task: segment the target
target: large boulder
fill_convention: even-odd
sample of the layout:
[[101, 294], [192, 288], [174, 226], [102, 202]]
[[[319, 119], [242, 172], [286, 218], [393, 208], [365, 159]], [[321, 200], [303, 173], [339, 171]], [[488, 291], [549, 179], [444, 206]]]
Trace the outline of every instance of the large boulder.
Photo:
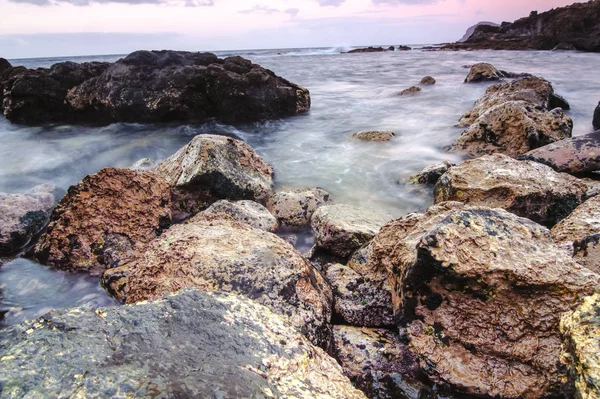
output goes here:
[[345, 399], [364, 398], [363, 394], [353, 387], [334, 360], [287, 325], [286, 321], [263, 306], [245, 298], [223, 293], [202, 293], [195, 290], [187, 290], [157, 301], [119, 307], [96, 308], [87, 307], [51, 312], [39, 319], [6, 329], [0, 337], [1, 364], [0, 375], [3, 397], [58, 397], [113, 398], [136, 397], [219, 398], [328, 398]]
[[41, 185], [35, 187], [27, 193], [18, 194], [0, 193], [0, 255], [8, 255], [13, 254], [29, 243], [33, 236], [37, 234], [45, 225], [55, 204], [55, 198], [52, 192], [54, 187], [50, 185]]
[[576, 392], [575, 397], [583, 399], [591, 399], [600, 397], [600, 350], [600, 317], [600, 293], [595, 294], [586, 298], [578, 308], [572, 312], [563, 315], [560, 325], [564, 338], [565, 359], [568, 369], [569, 376], [574, 386]]
[[271, 192], [273, 172], [272, 166], [267, 163], [248, 145], [242, 141], [224, 136], [203, 134], [197, 136], [173, 155], [163, 161], [156, 167], [155, 172], [164, 178], [178, 191], [197, 194], [200, 199], [212, 196], [217, 198], [235, 200], [250, 200], [265, 203]]
[[203, 212], [206, 214], [224, 213], [230, 216], [235, 220], [246, 223], [255, 228], [272, 232], [276, 231], [279, 225], [277, 219], [262, 205], [256, 202], [247, 200], [235, 201], [221, 200], [214, 203]]
[[432, 185], [436, 184], [440, 177], [448, 171], [451, 167], [456, 166], [448, 161], [443, 161], [443, 162], [426, 167], [422, 171], [415, 175], [411, 177], [410, 182], [412, 184], [427, 184]]
[[331, 202], [331, 196], [327, 191], [318, 187], [316, 188], [310, 188], [287, 191], [284, 190], [274, 193], [270, 198], [267, 205], [268, 209], [274, 214], [282, 225], [290, 227], [303, 227], [309, 225], [313, 213], [321, 206]]
[[595, 130], [600, 130], [600, 101], [594, 112], [593, 119], [593, 126]]
[[71, 187], [53, 212], [47, 230], [42, 236], [34, 249], [33, 257], [42, 263], [61, 269], [72, 271], [87, 271], [95, 274], [100, 273], [106, 269], [118, 266], [133, 256], [140, 247], [161, 235], [171, 224], [171, 192], [168, 183], [162, 178], [150, 172], [137, 172], [127, 169], [106, 168], [95, 174], [87, 176], [79, 183]]
[[490, 108], [508, 101], [526, 101], [536, 106], [540, 106], [548, 110], [559, 107], [565, 110], [569, 108], [569, 104], [561, 97], [554, 93], [553, 85], [545, 79], [532, 76], [527, 77], [521, 78], [506, 83], [493, 85], [488, 87], [484, 95], [475, 102], [474, 108], [464, 114], [459, 121], [458, 125], [464, 127], [468, 127]]
[[500, 153], [514, 157], [521, 155], [536, 148], [571, 137], [574, 122], [559, 108], [549, 111], [525, 101], [508, 101], [490, 108], [471, 124], [451, 146], [451, 150], [466, 152], [473, 156], [478, 156], [495, 153]]
[[344, 257], [349, 257], [354, 252], [373, 238], [384, 224], [392, 218], [389, 215], [372, 209], [359, 208], [344, 204], [336, 204], [322, 206], [315, 211], [312, 217], [311, 222], [312, 229], [315, 235], [317, 246], [326, 250], [337, 256]]
[[564, 172], [572, 174], [583, 174], [600, 170], [600, 131], [589, 134], [555, 142], [528, 152], [518, 158], [542, 163], [549, 166], [559, 172]]
[[505, 77], [505, 75], [491, 64], [487, 63], [478, 63], [471, 66], [469, 73], [465, 79], [464, 83], [477, 83], [487, 81], [496, 81], [501, 79]]
[[587, 191], [587, 185], [578, 179], [567, 174], [557, 173], [547, 166], [531, 161], [517, 161], [505, 155], [494, 154], [467, 161], [460, 165], [453, 167], [438, 180], [434, 190], [436, 203], [447, 201], [458, 201], [470, 204], [504, 209], [547, 226], [552, 226], [569, 215], [582, 202]]
[[499, 209], [472, 207], [456, 203], [445, 203], [433, 207], [421, 214], [412, 214], [385, 225], [374, 240], [371, 261], [386, 268], [390, 274], [395, 291], [395, 306], [401, 326], [405, 329], [411, 351], [419, 358], [421, 369], [436, 383], [467, 394], [511, 398], [537, 398], [560, 393], [564, 370], [560, 366], [561, 339], [558, 327], [561, 313], [572, 309], [579, 304], [581, 297], [591, 294], [600, 285], [600, 276], [579, 265], [552, 241], [549, 230], [529, 220]]
[[224, 214], [199, 214], [184, 224], [175, 225], [157, 239], [146, 246], [145, 250], [128, 263], [118, 268], [107, 270], [102, 277], [103, 285], [118, 298], [129, 303], [158, 298], [186, 287], [193, 287], [205, 291], [227, 291], [242, 294], [265, 305], [276, 313], [289, 316], [291, 324], [307, 335], [311, 340], [326, 347], [330, 338], [329, 323], [331, 315], [331, 290], [318, 271], [289, 244], [275, 235], [235, 220]]

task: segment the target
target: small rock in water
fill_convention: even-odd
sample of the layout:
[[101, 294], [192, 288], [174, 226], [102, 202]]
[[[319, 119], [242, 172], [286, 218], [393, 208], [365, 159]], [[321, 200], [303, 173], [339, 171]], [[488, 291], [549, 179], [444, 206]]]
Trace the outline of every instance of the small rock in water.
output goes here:
[[423, 90], [419, 87], [417, 86], [413, 86], [411, 87], [406, 89], [396, 94], [400, 96], [412, 95], [422, 91]]
[[498, 80], [504, 77], [504, 74], [493, 66], [492, 64], [486, 63], [478, 63], [471, 66], [468, 76], [465, 79], [464, 83], [475, 83], [487, 81], [493, 81]]
[[433, 85], [436, 83], [436, 79], [430, 76], [426, 76], [422, 78], [420, 82], [421, 85]]
[[308, 188], [289, 191], [277, 191], [268, 201], [267, 207], [277, 218], [282, 226], [293, 227], [301, 227], [308, 226], [313, 213], [321, 206], [331, 202], [331, 196], [327, 191], [318, 187], [316, 188]]
[[246, 223], [255, 228], [272, 232], [276, 231], [278, 227], [277, 219], [262, 205], [254, 201], [244, 200], [232, 202], [227, 200], [221, 200], [214, 203], [202, 213], [208, 214], [211, 213], [224, 213], [229, 215], [234, 219]]
[[428, 184], [432, 185], [436, 184], [440, 177], [445, 173], [452, 167], [456, 165], [447, 161], [443, 161], [443, 162], [433, 165], [427, 167], [417, 174], [411, 177], [410, 184]]
[[390, 51], [395, 51], [395, 47], [393, 46], [389, 46], [387, 50]]
[[399, 51], [407, 51], [412, 50], [412, 48], [408, 46], [404, 45], [400, 45], [398, 48]]
[[142, 158], [134, 163], [130, 168], [132, 170], [140, 172], [149, 170], [153, 169], [156, 165], [157, 164], [155, 160], [151, 158]]
[[600, 130], [600, 101], [594, 112], [593, 119], [593, 126], [595, 130]]
[[373, 130], [364, 131], [353, 133], [352, 137], [362, 141], [384, 142], [391, 141], [397, 135], [393, 131]]

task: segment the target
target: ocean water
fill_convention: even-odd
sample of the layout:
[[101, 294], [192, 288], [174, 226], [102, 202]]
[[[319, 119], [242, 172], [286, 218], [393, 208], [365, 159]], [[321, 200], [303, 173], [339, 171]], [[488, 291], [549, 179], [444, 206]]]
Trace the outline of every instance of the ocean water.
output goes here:
[[[600, 54], [573, 52], [502, 51], [446, 52], [411, 51], [357, 54], [339, 54], [344, 48], [313, 49], [260, 50], [216, 53], [220, 56], [241, 55], [310, 90], [313, 105], [309, 113], [285, 119], [252, 124], [231, 126], [213, 122], [201, 125], [161, 125], [117, 124], [101, 127], [58, 125], [39, 127], [27, 127], [11, 124], [0, 116], [0, 192], [23, 192], [40, 183], [51, 183], [65, 190], [86, 175], [108, 166], [127, 167], [140, 158], [149, 157], [159, 160], [168, 157], [199, 133], [216, 133], [230, 135], [246, 141], [274, 167], [277, 187], [297, 188], [319, 186], [329, 190], [335, 202], [380, 209], [396, 217], [426, 208], [432, 203], [431, 192], [405, 184], [408, 178], [426, 166], [445, 160], [459, 162], [461, 158], [443, 151], [463, 130], [453, 126], [460, 117], [486, 89], [487, 84], [463, 84], [468, 65], [485, 61], [510, 72], [528, 72], [550, 80], [558, 93], [570, 102], [572, 109], [568, 113], [574, 120], [574, 136], [590, 133], [593, 111], [600, 98], [599, 71]], [[0, 282], [5, 299], [0, 308], [11, 308], [4, 323], [13, 323], [42, 314], [50, 307], [78, 306], [82, 303], [104, 304], [111, 303], [95, 281], [84, 275], [67, 275], [23, 259], [19, 259], [0, 267]], [[59, 61], [115, 61], [120, 55], [67, 58], [10, 60], [12, 64], [30, 67], [47, 67]], [[367, 143], [349, 139], [351, 133], [367, 129], [394, 130], [399, 137], [388, 143]], [[437, 83], [412, 96], [396, 96], [397, 92], [417, 84], [424, 75], [435, 76]], [[43, 281], [34, 289], [26, 289], [32, 280]]]

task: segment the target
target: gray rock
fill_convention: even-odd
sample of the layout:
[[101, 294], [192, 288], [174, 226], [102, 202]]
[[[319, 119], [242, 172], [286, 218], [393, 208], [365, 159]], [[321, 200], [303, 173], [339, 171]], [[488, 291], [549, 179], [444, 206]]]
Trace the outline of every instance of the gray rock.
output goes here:
[[368, 130], [370, 131], [364, 131], [353, 133], [352, 136], [354, 138], [362, 141], [383, 142], [391, 141], [396, 135], [393, 131]]
[[155, 168], [157, 163], [154, 159], [150, 158], [142, 158], [135, 162], [130, 168], [131, 169], [138, 172], [147, 171]]
[[327, 397], [343, 399], [364, 398], [364, 394], [352, 387], [335, 361], [287, 325], [286, 320], [275, 315], [265, 307], [242, 297], [221, 293], [202, 293], [195, 290], [186, 290], [157, 301], [125, 306], [94, 309], [90, 307], [51, 312], [39, 319], [4, 330], [0, 337], [2, 396], [37, 398], [49, 397], [116, 398], [136, 397], [209, 398], [292, 398]]
[[221, 200], [214, 203], [203, 212], [206, 213], [224, 213], [230, 215], [232, 218], [241, 222], [247, 223], [251, 226], [258, 229], [272, 232], [276, 231], [278, 227], [277, 219], [262, 205], [254, 201], [244, 200], [232, 202], [227, 200]]
[[331, 196], [325, 189], [318, 188], [309, 188], [290, 191], [277, 191], [269, 200], [267, 206], [270, 211], [274, 214], [283, 226], [294, 227], [301, 227], [308, 226], [313, 213], [321, 206], [331, 202]]
[[436, 184], [440, 177], [445, 173], [453, 166], [456, 164], [453, 164], [448, 161], [443, 161], [443, 162], [433, 165], [427, 167], [417, 174], [411, 177], [410, 183], [415, 184]]
[[600, 101], [594, 112], [593, 119], [593, 126], [595, 130], [600, 130]]

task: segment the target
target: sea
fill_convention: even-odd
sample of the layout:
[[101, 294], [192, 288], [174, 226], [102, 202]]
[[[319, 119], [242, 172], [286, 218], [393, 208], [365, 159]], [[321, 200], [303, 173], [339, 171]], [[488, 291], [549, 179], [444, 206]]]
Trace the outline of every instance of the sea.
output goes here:
[[[566, 113], [574, 120], [573, 136], [577, 136], [592, 132], [592, 115], [600, 97], [600, 54], [578, 52], [506, 51], [428, 51], [416, 45], [414, 50], [376, 53], [342, 54], [348, 48], [283, 49], [215, 52], [220, 57], [240, 55], [310, 90], [313, 105], [308, 113], [283, 119], [240, 125], [228, 125], [212, 122], [199, 125], [179, 124], [143, 124], [119, 123], [101, 127], [58, 125], [31, 127], [12, 124], [0, 115], [0, 192], [25, 192], [37, 184], [50, 183], [64, 191], [87, 175], [106, 167], [128, 167], [138, 159], [148, 157], [158, 160], [168, 157], [198, 134], [208, 133], [228, 135], [244, 140], [274, 167], [276, 188], [322, 187], [329, 191], [335, 202], [381, 210], [395, 217], [422, 210], [433, 203], [432, 190], [408, 185], [409, 178], [427, 166], [446, 160], [456, 163], [462, 160], [461, 156], [447, 153], [445, 149], [463, 130], [454, 125], [484, 92], [489, 84], [463, 84], [469, 66], [478, 62], [488, 62], [503, 70], [540, 76], [552, 82], [556, 92], [569, 100], [572, 109]], [[0, 312], [7, 312], [0, 327], [40, 316], [52, 309], [85, 305], [100, 306], [116, 304], [99, 285], [98, 277], [54, 270], [21, 257], [0, 266]], [[13, 66], [22, 65], [29, 68], [48, 67], [57, 62], [116, 61], [124, 55], [99, 55], [95, 56], [19, 59], [9, 60]], [[398, 137], [387, 143], [361, 142], [350, 138], [355, 131], [374, 130], [393, 130]], [[397, 92], [417, 84], [426, 75], [433, 76], [438, 82], [414, 95], [398, 97]], [[304, 251], [314, 242], [309, 232], [298, 232], [298, 249]]]

